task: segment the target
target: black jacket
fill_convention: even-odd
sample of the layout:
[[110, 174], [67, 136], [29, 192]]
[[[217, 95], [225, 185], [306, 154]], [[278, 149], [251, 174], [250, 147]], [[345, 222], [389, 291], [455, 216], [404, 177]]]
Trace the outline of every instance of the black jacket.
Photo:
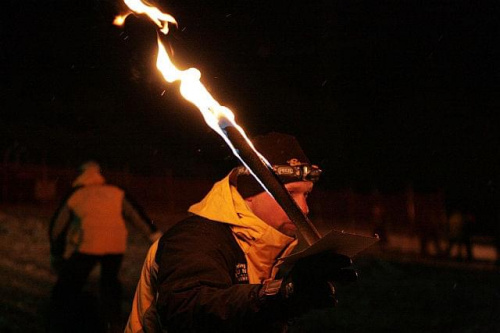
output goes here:
[[284, 315], [276, 296], [264, 298], [258, 295], [263, 285], [257, 284], [248, 284], [248, 278], [246, 274], [247, 263], [244, 254], [238, 245], [232, 233], [230, 226], [224, 223], [212, 221], [198, 216], [192, 216], [173, 226], [160, 240], [156, 257], [159, 268], [158, 276], [159, 294], [157, 305], [159, 315], [163, 326], [169, 332], [251, 332], [283, 331]]

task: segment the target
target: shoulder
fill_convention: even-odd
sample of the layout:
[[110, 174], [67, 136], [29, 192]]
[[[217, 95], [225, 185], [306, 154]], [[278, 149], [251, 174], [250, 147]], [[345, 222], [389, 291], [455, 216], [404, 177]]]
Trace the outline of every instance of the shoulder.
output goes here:
[[77, 186], [72, 188], [64, 194], [62, 200], [61, 199], [62, 204], [64, 204], [68, 202], [76, 193], [84, 187], [82, 186]]
[[120, 193], [124, 194], [125, 192], [126, 191], [122, 188], [113, 184], [109, 184], [105, 183], [107, 184], [99, 185], [101, 189], [102, 188], [103, 188], [109, 191], [114, 191], [112, 192]]
[[162, 238], [164, 242], [171, 242], [177, 239], [188, 240], [194, 242], [198, 241], [204, 243], [206, 247], [226, 241], [234, 241], [234, 237], [232, 235], [232, 231], [229, 225], [225, 223], [214, 221], [198, 216], [194, 215], [178, 222], [165, 233]]
[[230, 225], [221, 222], [213, 221], [197, 216], [193, 216], [179, 222], [167, 231], [160, 239], [154, 261], [159, 265], [159, 281], [167, 278], [178, 281], [178, 287], [197, 284], [201, 281], [215, 285], [229, 286], [233, 284], [238, 283], [236, 269], [246, 263], [245, 255], [234, 238]]
[[172, 227], [161, 237], [158, 249], [158, 253], [162, 253], [164, 249], [190, 251], [206, 254], [216, 252], [225, 254], [232, 253], [239, 253], [241, 251], [233, 235], [230, 225], [220, 222], [214, 221], [201, 217], [195, 215], [180, 221]]
[[231, 234], [231, 229], [229, 225], [225, 223], [220, 222], [207, 219], [196, 215], [193, 215], [180, 221], [170, 228], [167, 234], [171, 233], [174, 234], [181, 232], [190, 232], [198, 234], [208, 234], [212, 235], [217, 234], [223, 235], [227, 234]]

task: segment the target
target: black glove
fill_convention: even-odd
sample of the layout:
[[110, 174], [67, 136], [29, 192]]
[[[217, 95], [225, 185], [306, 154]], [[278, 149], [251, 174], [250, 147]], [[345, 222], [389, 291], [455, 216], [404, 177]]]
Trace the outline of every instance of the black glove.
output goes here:
[[284, 277], [280, 289], [280, 294], [287, 302], [291, 311], [296, 314], [300, 314], [311, 309], [319, 309], [323, 308], [334, 307], [337, 303], [335, 295], [335, 284], [352, 282], [357, 280], [357, 272], [352, 266], [352, 260], [348, 257], [327, 251], [304, 258], [297, 261], [289, 272]]
[[56, 255], [51, 255], [50, 260], [51, 267], [53, 271], [57, 274], [59, 274], [65, 262], [65, 260], [62, 256]]

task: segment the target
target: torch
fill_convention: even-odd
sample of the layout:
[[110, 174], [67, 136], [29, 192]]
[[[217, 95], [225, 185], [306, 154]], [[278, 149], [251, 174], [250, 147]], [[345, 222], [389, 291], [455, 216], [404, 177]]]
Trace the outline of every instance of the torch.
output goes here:
[[[222, 137], [240, 160], [269, 194], [272, 195], [298, 229], [304, 240], [309, 246], [317, 242], [321, 237], [318, 231], [292, 198], [279, 178], [274, 172], [269, 162], [255, 149], [242, 128], [235, 122], [234, 115], [229, 108], [220, 105], [211, 95], [200, 81], [201, 74], [195, 67], [184, 70], [177, 69], [171, 60], [159, 36], [158, 37], [158, 50], [157, 67], [167, 82], [180, 81], [180, 91], [184, 98], [192, 103], [199, 109], [208, 125]], [[140, 0], [123, 0], [133, 13], [144, 14], [152, 20], [163, 34], [168, 34], [168, 24], [176, 24], [175, 19], [168, 14], [164, 14], [155, 7], [148, 6]], [[126, 15], [115, 18], [115, 24], [123, 25]]]

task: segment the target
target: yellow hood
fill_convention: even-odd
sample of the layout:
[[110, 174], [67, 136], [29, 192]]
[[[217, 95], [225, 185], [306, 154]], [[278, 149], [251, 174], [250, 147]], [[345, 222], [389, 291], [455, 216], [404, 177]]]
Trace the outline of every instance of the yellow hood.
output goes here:
[[276, 265], [278, 257], [283, 257], [290, 253], [297, 244], [297, 240], [282, 233], [271, 227], [255, 215], [248, 207], [246, 203], [234, 186], [230, 185], [229, 176], [216, 183], [203, 200], [189, 208], [189, 212], [214, 221], [230, 224], [234, 235], [240, 247], [246, 255], [250, 283], [261, 283], [269, 279], [273, 279], [277, 271]]

